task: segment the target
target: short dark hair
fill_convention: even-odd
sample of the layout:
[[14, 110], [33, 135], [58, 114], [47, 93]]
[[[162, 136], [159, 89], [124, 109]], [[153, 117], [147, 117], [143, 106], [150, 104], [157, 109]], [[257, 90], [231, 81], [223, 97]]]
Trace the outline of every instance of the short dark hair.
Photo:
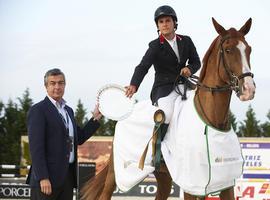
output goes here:
[[48, 81], [48, 77], [50, 76], [54, 76], [61, 75], [64, 77], [64, 82], [65, 80], [65, 76], [63, 72], [59, 69], [58, 68], [54, 68], [49, 70], [45, 73], [44, 78], [44, 85], [46, 86]]

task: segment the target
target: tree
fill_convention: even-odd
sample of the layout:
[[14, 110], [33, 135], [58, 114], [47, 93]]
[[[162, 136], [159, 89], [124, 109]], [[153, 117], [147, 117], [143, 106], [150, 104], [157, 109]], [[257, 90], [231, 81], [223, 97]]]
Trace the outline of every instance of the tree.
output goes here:
[[229, 112], [229, 125], [230, 123], [234, 131], [237, 131], [237, 124], [235, 115], [231, 112], [231, 109]]
[[3, 125], [4, 121], [4, 114], [2, 113], [4, 109], [4, 105], [2, 101], [0, 101], [0, 137], [3, 133], [4, 135], [4, 123]]
[[259, 120], [256, 120], [255, 112], [254, 111], [251, 106], [250, 104], [246, 113], [246, 120], [245, 118], [244, 123], [242, 122], [240, 122], [241, 126], [240, 124], [239, 130], [237, 135], [239, 135], [245, 137], [261, 137], [261, 130], [259, 124]]
[[98, 136], [113, 136], [114, 134], [115, 129], [116, 121], [111, 120], [104, 117], [99, 121], [100, 123], [100, 128], [96, 131], [95, 135]]
[[263, 136], [266, 137], [270, 137], [270, 110], [267, 115], [268, 121], [267, 121], [261, 125], [262, 133]]
[[88, 120], [85, 116], [86, 116], [86, 110], [83, 105], [80, 99], [78, 101], [77, 107], [75, 113], [75, 119], [77, 123], [80, 127], [83, 127]]
[[0, 150], [1, 154], [0, 159], [0, 163], [11, 164], [19, 164], [20, 162], [20, 132], [18, 119], [19, 113], [17, 105], [10, 99], [8, 103], [4, 109], [4, 113], [5, 113], [3, 120], [2, 118], [3, 133], [1, 133], [0, 138]]
[[28, 89], [26, 89], [21, 98], [17, 98], [19, 102], [19, 106], [10, 99], [9, 98], [8, 102], [6, 106], [0, 101], [0, 164], [14, 164], [19, 165], [21, 158], [21, 135], [26, 134], [27, 130], [26, 121], [28, 109], [32, 106], [33, 102], [31, 98], [30, 99], [30, 94]]
[[30, 97], [30, 93], [28, 87], [24, 92], [22, 96], [22, 98], [17, 98], [20, 104], [19, 105], [19, 117], [18, 115], [19, 125], [20, 126], [19, 128], [21, 132], [21, 135], [27, 135], [27, 124], [26, 126], [27, 120], [27, 114], [31, 106], [33, 105], [33, 101]]
[[112, 120], [108, 119], [107, 118], [105, 125], [105, 130], [104, 135], [109, 136], [114, 136], [115, 130], [115, 126], [117, 122], [117, 121]]

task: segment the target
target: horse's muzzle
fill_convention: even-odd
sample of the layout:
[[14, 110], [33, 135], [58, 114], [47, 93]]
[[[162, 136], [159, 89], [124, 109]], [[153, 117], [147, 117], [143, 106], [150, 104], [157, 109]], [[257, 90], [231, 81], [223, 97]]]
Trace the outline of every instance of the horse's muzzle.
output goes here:
[[238, 94], [237, 95], [241, 101], [245, 101], [252, 100], [254, 98], [255, 94], [255, 92], [256, 88], [255, 83], [252, 77], [245, 77], [244, 80], [243, 84], [241, 84], [239, 85], [239, 89], [240, 89]]

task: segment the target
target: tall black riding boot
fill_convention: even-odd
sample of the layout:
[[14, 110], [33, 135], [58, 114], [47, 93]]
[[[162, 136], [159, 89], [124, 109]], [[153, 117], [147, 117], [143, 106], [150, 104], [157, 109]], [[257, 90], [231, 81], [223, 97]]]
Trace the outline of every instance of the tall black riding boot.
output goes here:
[[169, 124], [163, 123], [163, 125], [162, 123], [160, 127], [161, 129], [161, 140], [162, 142], [167, 132]]

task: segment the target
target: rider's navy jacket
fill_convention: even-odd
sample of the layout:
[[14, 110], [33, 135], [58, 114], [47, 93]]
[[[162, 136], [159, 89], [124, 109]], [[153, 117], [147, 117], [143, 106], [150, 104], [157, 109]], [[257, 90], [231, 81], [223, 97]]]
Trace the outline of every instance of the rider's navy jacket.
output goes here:
[[186, 66], [190, 69], [192, 74], [193, 74], [200, 68], [201, 64], [199, 56], [193, 43], [189, 36], [179, 35], [176, 37], [180, 60], [179, 62], [175, 53], [165, 38], [161, 35], [160, 37], [154, 40], [149, 43], [149, 47], [142, 59], [139, 65], [136, 67], [130, 83], [130, 85], [135, 85], [138, 89], [144, 77], [147, 73], [150, 67], [153, 65], [155, 70], [155, 78], [151, 93], [151, 99], [154, 104], [159, 98], [167, 96], [174, 88], [174, 83], [177, 77], [180, 73], [180, 70]]

